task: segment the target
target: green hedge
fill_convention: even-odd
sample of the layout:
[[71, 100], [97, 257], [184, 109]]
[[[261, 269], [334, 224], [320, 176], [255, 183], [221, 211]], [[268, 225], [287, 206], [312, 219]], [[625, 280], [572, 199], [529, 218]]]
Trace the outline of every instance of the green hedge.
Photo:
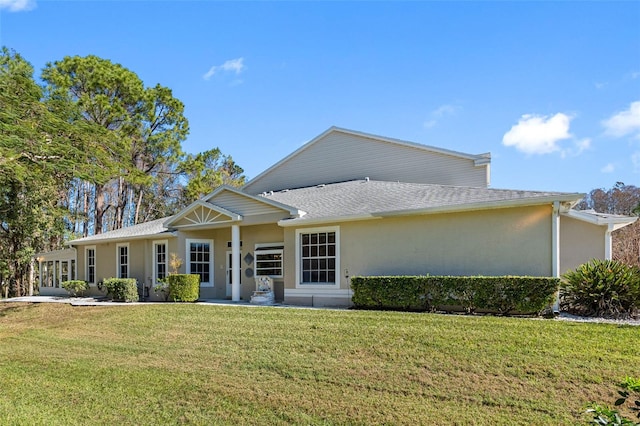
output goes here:
[[135, 302], [139, 300], [137, 282], [135, 278], [108, 278], [110, 279], [105, 279], [103, 285], [107, 292], [114, 301], [131, 302]]
[[176, 302], [193, 302], [199, 299], [200, 276], [196, 274], [170, 274], [165, 279], [169, 286], [169, 299]]
[[89, 290], [89, 285], [86, 281], [80, 280], [71, 280], [67, 281], [63, 281], [61, 284], [62, 288], [69, 292], [71, 296], [82, 295], [84, 291]]
[[526, 314], [537, 313], [552, 304], [560, 282], [559, 278], [506, 276], [490, 277], [474, 276], [470, 277], [458, 276], [375, 276], [373, 277], [351, 277], [351, 286], [353, 293], [352, 300], [356, 308], [367, 309], [381, 309], [423, 311], [448, 310], [459, 309], [471, 314], [479, 310], [502, 314], [515, 313]]

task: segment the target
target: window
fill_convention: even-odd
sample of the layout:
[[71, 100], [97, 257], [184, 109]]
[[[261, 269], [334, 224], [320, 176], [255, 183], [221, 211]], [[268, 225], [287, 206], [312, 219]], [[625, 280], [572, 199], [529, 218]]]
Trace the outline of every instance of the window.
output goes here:
[[67, 281], [69, 281], [69, 265], [68, 261], [61, 261], [60, 266], [60, 279], [61, 283]]
[[255, 250], [255, 267], [257, 276], [261, 276], [265, 275], [274, 278], [283, 278], [283, 243], [267, 243], [265, 244], [257, 244]]
[[87, 282], [92, 283], [96, 283], [96, 267], [95, 246], [90, 248], [86, 248], [85, 254], [86, 262], [86, 278]]
[[335, 227], [330, 228], [321, 228], [310, 230], [297, 231], [297, 269], [299, 284], [304, 285], [339, 285], [339, 229]]
[[128, 264], [129, 264], [128, 260], [129, 244], [120, 244], [116, 246], [117, 256], [117, 278], [129, 278], [128, 270], [129, 272]]
[[213, 240], [197, 240], [187, 239], [187, 274], [199, 274], [201, 286], [213, 286]]
[[157, 281], [165, 278], [167, 274], [167, 245], [166, 241], [160, 241], [158, 242], [154, 242], [154, 281], [157, 282]]

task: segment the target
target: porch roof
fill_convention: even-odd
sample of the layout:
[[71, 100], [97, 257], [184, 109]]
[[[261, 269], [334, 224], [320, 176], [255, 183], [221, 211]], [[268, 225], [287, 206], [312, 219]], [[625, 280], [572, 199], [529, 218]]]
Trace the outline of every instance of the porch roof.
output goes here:
[[166, 238], [174, 235], [164, 224], [166, 220], [167, 222], [172, 216], [167, 217], [115, 230], [70, 241], [68, 244], [72, 246], [79, 245], [87, 245], [101, 242], [105, 242], [115, 240], [131, 240], [144, 238], [148, 238], [152, 236], [156, 236]]

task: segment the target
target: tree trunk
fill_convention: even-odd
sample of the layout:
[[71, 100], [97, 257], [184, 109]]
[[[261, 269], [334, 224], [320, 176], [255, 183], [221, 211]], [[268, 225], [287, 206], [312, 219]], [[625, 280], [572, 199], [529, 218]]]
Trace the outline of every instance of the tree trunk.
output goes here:
[[107, 209], [105, 206], [105, 195], [104, 193], [105, 189], [104, 185], [95, 185], [95, 213], [94, 234], [97, 235], [103, 233], [103, 218]]

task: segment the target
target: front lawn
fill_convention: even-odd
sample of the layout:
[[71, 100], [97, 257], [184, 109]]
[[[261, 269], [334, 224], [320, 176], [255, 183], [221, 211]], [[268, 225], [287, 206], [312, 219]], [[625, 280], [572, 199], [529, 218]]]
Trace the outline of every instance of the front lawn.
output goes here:
[[73, 307], [62, 304], [0, 303], [0, 424], [338, 424], [495, 424], [549, 425], [585, 423], [584, 406], [591, 401], [613, 404], [617, 382], [640, 371], [640, 327], [525, 319], [387, 312], [234, 307], [179, 304], [156, 304], [115, 307]]

